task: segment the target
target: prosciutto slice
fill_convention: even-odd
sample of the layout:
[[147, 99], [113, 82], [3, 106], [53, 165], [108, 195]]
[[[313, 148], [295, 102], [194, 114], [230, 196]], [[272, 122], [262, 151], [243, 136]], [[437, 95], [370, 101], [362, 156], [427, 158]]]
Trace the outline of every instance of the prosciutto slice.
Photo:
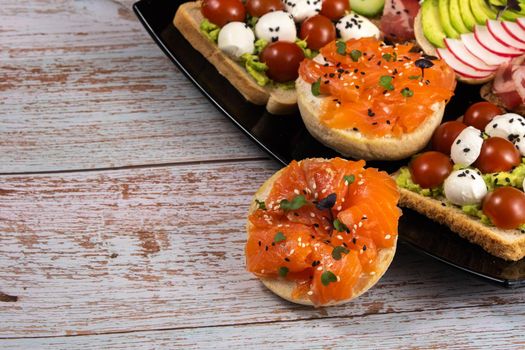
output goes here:
[[525, 55], [515, 59], [508, 63], [501, 66], [498, 70], [495, 77], [492, 88], [493, 93], [497, 95], [503, 103], [506, 108], [512, 110], [518, 107], [525, 105]]
[[384, 6], [383, 15], [380, 22], [381, 29], [386, 39], [395, 42], [402, 42], [414, 39], [414, 19], [420, 8], [419, 0], [386, 0]]

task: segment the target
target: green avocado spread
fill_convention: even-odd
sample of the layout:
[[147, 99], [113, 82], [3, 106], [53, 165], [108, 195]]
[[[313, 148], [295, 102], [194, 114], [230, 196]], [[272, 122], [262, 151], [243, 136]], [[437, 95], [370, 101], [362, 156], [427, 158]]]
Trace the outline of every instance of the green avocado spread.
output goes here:
[[[523, 181], [525, 178], [525, 158], [523, 158], [521, 164], [509, 172], [504, 172], [483, 174], [482, 177], [486, 184], [488, 191], [492, 191], [495, 187], [511, 186], [522, 189]], [[424, 189], [413, 181], [408, 167], [402, 167], [399, 171], [396, 182], [399, 187], [415, 192], [421, 195], [442, 200], [444, 197], [443, 187], [441, 186], [430, 189]], [[493, 226], [493, 225], [489, 217], [484, 214], [479, 204], [462, 205], [461, 207], [462, 211], [471, 216], [478, 217], [485, 225]], [[462, 168], [454, 165], [454, 170], [462, 169]], [[519, 227], [521, 230], [525, 229], [525, 224]], [[454, 205], [447, 202], [446, 205]]]
[[200, 24], [200, 29], [203, 34], [210, 40], [215, 43], [217, 43], [220, 30], [220, 27], [210, 22], [206, 19], [204, 19]]
[[258, 85], [264, 86], [271, 81], [265, 73], [268, 67], [265, 63], [259, 61], [259, 57], [257, 55], [251, 54], [246, 53], [241, 56], [241, 61], [244, 65], [248, 73], [254, 78]]

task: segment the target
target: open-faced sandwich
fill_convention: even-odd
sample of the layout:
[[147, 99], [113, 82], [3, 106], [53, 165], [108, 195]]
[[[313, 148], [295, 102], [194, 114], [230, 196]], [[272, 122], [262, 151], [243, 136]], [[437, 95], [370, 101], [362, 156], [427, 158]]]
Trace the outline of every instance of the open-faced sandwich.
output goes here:
[[344, 155], [356, 158], [389, 160], [405, 158], [422, 149], [428, 142], [434, 130], [441, 122], [445, 106], [453, 94], [456, 83], [454, 71], [441, 60], [421, 53], [413, 44], [386, 45], [381, 41], [374, 38], [355, 39], [334, 41], [322, 48], [319, 55], [313, 59], [305, 59], [300, 66], [300, 75], [296, 83], [299, 107], [304, 123], [312, 135], [323, 143]]
[[447, 225], [461, 236], [482, 247], [491, 254], [507, 260], [519, 260], [525, 256], [525, 158], [525, 117], [512, 113], [505, 113], [494, 105], [487, 102], [480, 102], [469, 107], [462, 120], [446, 122], [439, 127], [434, 135], [432, 145], [433, 150], [415, 156], [407, 167], [402, 167], [394, 176], [401, 192], [400, 205], [411, 208], [439, 222]]
[[246, 246], [247, 269], [258, 277], [274, 293], [292, 302], [307, 305], [324, 306], [344, 303], [360, 295], [374, 285], [385, 272], [392, 261], [396, 248], [398, 222], [401, 212], [397, 205], [399, 194], [395, 183], [388, 174], [371, 168], [364, 169], [365, 161], [348, 161], [340, 158], [328, 159], [313, 158], [291, 163], [268, 179], [257, 192], [250, 208], [247, 226], [248, 238]]

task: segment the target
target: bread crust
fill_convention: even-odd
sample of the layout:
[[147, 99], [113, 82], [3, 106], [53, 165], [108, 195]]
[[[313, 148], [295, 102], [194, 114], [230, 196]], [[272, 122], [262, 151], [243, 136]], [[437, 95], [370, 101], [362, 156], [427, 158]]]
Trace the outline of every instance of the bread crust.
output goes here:
[[[437, 56], [437, 52], [435, 47], [428, 41], [424, 35], [422, 25], [422, 20], [421, 9], [416, 16], [414, 22], [414, 31], [416, 40], [418, 44], [425, 53], [432, 56]], [[468, 84], [475, 85], [483, 84], [492, 80], [496, 74], [494, 73], [483, 79], [476, 79], [466, 78], [456, 74], [456, 78], [457, 80]]]
[[200, 2], [189, 2], [180, 5], [172, 22], [180, 32], [191, 44], [199, 52], [241, 93], [246, 100], [257, 105], [266, 105], [267, 110], [271, 113], [276, 114], [288, 114], [294, 112], [297, 108], [296, 95], [294, 90], [285, 90], [272, 86], [261, 87], [256, 82], [249, 74], [241, 64], [222, 52], [215, 43], [212, 42], [200, 32], [200, 23], [204, 18], [200, 12]]
[[[444, 206], [445, 200], [443, 197], [442, 200], [424, 196], [406, 189], [399, 188], [400, 194], [400, 206], [406, 207], [414, 210], [428, 217], [433, 220], [445, 225], [462, 237], [478, 245], [491, 254], [506, 260], [516, 261], [525, 257], [525, 234], [520, 232], [520, 230], [505, 230], [485, 225], [477, 218], [470, 216], [457, 207], [449, 205]], [[395, 173], [392, 177], [396, 178], [399, 173]]]
[[[387, 270], [391, 263], [395, 255], [397, 244], [397, 235], [396, 242], [391, 248], [385, 248], [378, 251], [378, 272], [374, 275], [362, 273], [357, 283], [353, 288], [352, 297], [346, 300], [327, 304], [322, 306], [333, 306], [345, 303], [360, 296], [377, 283]], [[304, 305], [315, 306], [305, 295], [301, 298], [293, 298], [293, 292], [296, 286], [295, 282], [287, 280], [283, 278], [274, 278], [260, 277], [260, 279], [265, 286], [280, 297], [293, 303]], [[274, 183], [281, 175], [285, 167], [275, 173], [268, 179], [262, 185], [255, 194], [248, 212], [248, 216], [258, 209], [255, 199], [262, 200], [266, 200], [272, 188]], [[246, 228], [248, 237], [253, 226], [248, 219]]]
[[434, 131], [440, 124], [444, 113], [445, 103], [439, 103], [433, 106], [434, 113], [419, 127], [412, 133], [406, 134], [399, 138], [391, 137], [381, 137], [369, 138], [365, 137], [359, 132], [351, 130], [334, 129], [323, 124], [320, 119], [321, 102], [325, 99], [330, 97], [316, 97], [311, 94], [311, 86], [299, 76], [296, 82], [299, 109], [305, 125], [311, 134], [318, 140], [329, 147], [348, 157], [371, 160], [375, 159], [388, 160], [396, 160], [408, 157], [424, 148], [430, 139]]

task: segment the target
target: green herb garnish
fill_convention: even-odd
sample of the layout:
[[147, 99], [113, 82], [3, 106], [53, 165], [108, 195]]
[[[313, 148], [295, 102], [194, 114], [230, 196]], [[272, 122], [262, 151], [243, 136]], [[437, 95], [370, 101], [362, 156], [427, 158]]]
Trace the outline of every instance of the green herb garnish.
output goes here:
[[266, 206], [264, 201], [261, 201], [257, 199], [255, 199], [255, 201], [258, 207], [258, 209], [265, 210], [267, 210]]
[[330, 271], [326, 271], [322, 273], [321, 277], [321, 281], [324, 286], [326, 286], [330, 283], [333, 282], [337, 282], [337, 276], [333, 273]]
[[278, 269], [278, 272], [279, 276], [284, 277], [286, 277], [289, 271], [289, 269], [288, 268], [283, 266]]
[[394, 90], [394, 87], [392, 83], [393, 78], [391, 76], [385, 75], [380, 77], [379, 84], [380, 85], [386, 89], [389, 90]]
[[362, 52], [359, 50], [354, 49], [350, 52], [350, 56], [353, 62], [357, 62], [362, 55]]
[[281, 232], [277, 232], [275, 236], [274, 237], [274, 242], [277, 243], [281, 242], [285, 240], [286, 240], [286, 239], [285, 235]]
[[302, 195], [298, 195], [295, 197], [290, 201], [286, 199], [281, 200], [279, 206], [280, 204], [280, 208], [286, 211], [292, 210], [296, 210], [307, 204], [307, 202], [306, 198]]
[[348, 230], [348, 227], [343, 223], [337, 219], [336, 218], [333, 222], [333, 225], [336, 230], [340, 232], [343, 232]]
[[336, 50], [338, 54], [342, 55], [346, 55], [346, 43], [343, 41], [337, 41], [336, 44], [337, 50]]
[[349, 250], [343, 246], [338, 246], [334, 248], [332, 252], [332, 257], [336, 260], [340, 260], [342, 257], [341, 253], [342, 254], [348, 254], [349, 252]]
[[401, 94], [405, 97], [412, 97], [414, 94], [414, 92], [408, 88], [406, 87], [401, 90]]
[[408, 77], [410, 80], [416, 80], [420, 78], [422, 76], [418, 75], [412, 75]]
[[383, 60], [384, 58], [387, 62], [391, 62], [390, 61], [392, 57], [392, 55], [388, 53], [384, 54], [382, 56]]
[[346, 175], [344, 176], [344, 180], [348, 185], [352, 184], [355, 180], [355, 176], [352, 174], [350, 175]]
[[318, 80], [313, 83], [312, 83], [311, 87], [311, 91], [312, 95], [317, 96], [321, 95], [320, 94], [320, 89], [321, 79], [319, 78]]

